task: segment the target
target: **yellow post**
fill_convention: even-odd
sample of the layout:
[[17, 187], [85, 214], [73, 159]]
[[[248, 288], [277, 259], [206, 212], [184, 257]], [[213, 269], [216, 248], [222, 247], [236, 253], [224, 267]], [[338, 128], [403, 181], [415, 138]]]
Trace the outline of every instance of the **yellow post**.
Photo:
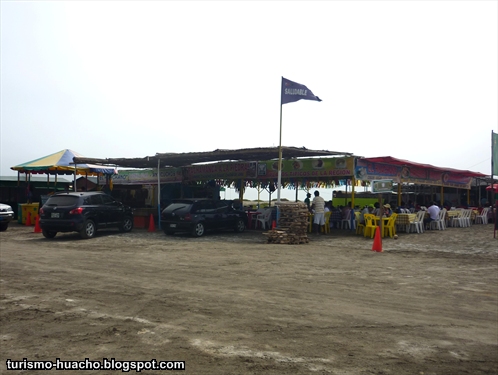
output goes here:
[[354, 202], [355, 196], [355, 185], [356, 181], [354, 175], [352, 178], [352, 184], [351, 201], [351, 207], [353, 210], [355, 206]]
[[245, 180], [241, 179], [240, 183], [239, 198], [241, 205], [243, 204], [244, 187], [244, 181]]
[[402, 182], [398, 183], [397, 196], [398, 194], [397, 204], [398, 208], [401, 204], [401, 183]]

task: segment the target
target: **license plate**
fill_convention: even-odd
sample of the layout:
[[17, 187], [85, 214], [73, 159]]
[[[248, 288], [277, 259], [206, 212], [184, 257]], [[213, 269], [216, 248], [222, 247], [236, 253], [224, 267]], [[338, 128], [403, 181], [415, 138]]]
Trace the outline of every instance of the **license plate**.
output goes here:
[[60, 213], [51, 213], [51, 218], [59, 218], [60, 217]]
[[170, 228], [176, 228], [176, 224], [170, 224]]

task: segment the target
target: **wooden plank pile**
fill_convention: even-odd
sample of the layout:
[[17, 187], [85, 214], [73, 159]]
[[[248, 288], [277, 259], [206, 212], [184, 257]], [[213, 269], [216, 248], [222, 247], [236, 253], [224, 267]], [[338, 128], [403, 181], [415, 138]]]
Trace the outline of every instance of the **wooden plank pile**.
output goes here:
[[309, 212], [306, 205], [302, 202], [282, 202], [278, 204], [279, 210], [279, 220], [278, 227], [263, 233], [267, 238], [267, 243], [290, 244], [301, 244], [309, 242], [307, 234], [309, 219]]

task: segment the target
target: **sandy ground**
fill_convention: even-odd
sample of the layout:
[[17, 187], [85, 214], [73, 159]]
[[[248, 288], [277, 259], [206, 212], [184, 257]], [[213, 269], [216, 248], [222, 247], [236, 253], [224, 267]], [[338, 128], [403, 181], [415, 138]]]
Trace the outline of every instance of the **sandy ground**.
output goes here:
[[[48, 373], [39, 371], [6, 371], [6, 359], [43, 361], [68, 360], [166, 360], [185, 361], [188, 374], [485, 374], [498, 374], [498, 239], [494, 239], [492, 224], [414, 234], [401, 233], [398, 240], [384, 239], [382, 253], [371, 252], [373, 241], [347, 231], [311, 237], [309, 245], [269, 245], [259, 231], [213, 233], [198, 239], [180, 235], [168, 237], [161, 232], [133, 231], [125, 235], [113, 230], [100, 232], [95, 239], [82, 240], [75, 234], [60, 234], [53, 240], [47, 240], [29, 228], [16, 223], [0, 234], [1, 258], [1, 288], [0, 321], [1, 373]], [[78, 371], [79, 374], [116, 374], [122, 371]], [[164, 374], [168, 371], [142, 371], [147, 374]], [[75, 371], [54, 371], [61, 374]]]

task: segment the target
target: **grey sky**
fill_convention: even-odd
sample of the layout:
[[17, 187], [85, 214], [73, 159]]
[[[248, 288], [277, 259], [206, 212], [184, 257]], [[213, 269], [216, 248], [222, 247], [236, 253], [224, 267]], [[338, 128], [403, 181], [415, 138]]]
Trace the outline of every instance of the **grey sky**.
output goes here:
[[68, 148], [90, 157], [141, 157], [157, 153], [201, 151], [278, 145], [281, 76], [305, 85], [323, 102], [301, 101], [283, 105], [283, 145], [350, 152], [360, 156], [390, 156], [433, 165], [490, 173], [491, 131], [498, 131], [498, 56], [497, 1], [255, 1], [245, 2], [143, 1], [1, 1], [1, 175], [15, 174], [9, 167]]

